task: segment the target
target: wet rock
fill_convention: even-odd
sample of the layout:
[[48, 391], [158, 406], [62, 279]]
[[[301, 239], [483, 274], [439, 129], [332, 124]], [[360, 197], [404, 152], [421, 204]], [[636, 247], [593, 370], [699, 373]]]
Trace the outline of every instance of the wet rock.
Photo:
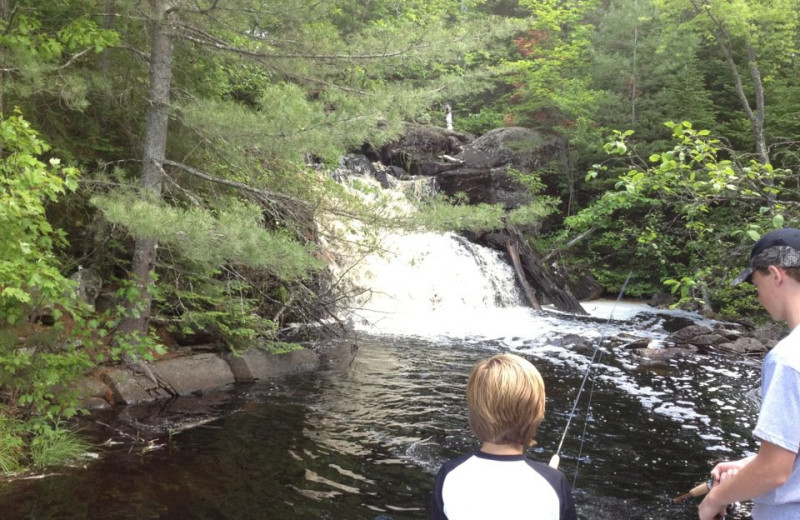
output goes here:
[[350, 366], [353, 362], [358, 351], [359, 345], [354, 341], [334, 341], [319, 345], [314, 350], [318, 354], [320, 361], [320, 366], [327, 368], [332, 368], [343, 369]]
[[691, 357], [697, 354], [697, 349], [682, 347], [664, 347], [656, 348], [648, 347], [634, 350], [634, 355], [640, 363], [666, 363], [673, 359]]
[[[113, 401], [113, 395], [110, 387], [101, 380], [99, 376], [91, 375], [91, 376], [78, 380], [71, 385], [72, 394], [77, 400], [77, 406], [82, 409], [87, 410], [104, 410], [110, 408]], [[61, 393], [63, 389], [60, 384], [55, 387], [55, 393]]]
[[565, 161], [566, 144], [562, 137], [552, 134], [548, 134], [534, 130], [520, 127], [505, 127], [492, 130], [488, 132], [464, 146], [463, 151], [455, 157], [471, 167], [489, 169], [501, 167], [511, 167], [523, 173], [529, 173], [554, 165], [551, 163]]
[[574, 276], [568, 272], [566, 278], [567, 285], [574, 296], [581, 301], [590, 301], [595, 300], [601, 297], [605, 290], [591, 274], [587, 272], [582, 272]]
[[667, 307], [672, 304], [676, 301], [675, 297], [669, 293], [660, 292], [653, 295], [648, 302], [650, 306], [658, 308], [663, 308]]
[[576, 348], [585, 348], [594, 346], [590, 340], [577, 334], [566, 334], [563, 336], [550, 338], [549, 343], [555, 346], [560, 346]]
[[650, 347], [652, 342], [649, 338], [640, 338], [633, 341], [625, 343], [620, 345], [619, 348], [631, 350], [635, 350], [646, 349]]
[[715, 333], [709, 334], [701, 334], [693, 337], [686, 342], [697, 346], [706, 347], [718, 345], [727, 342], [727, 338]]
[[693, 343], [693, 338], [713, 333], [712, 329], [706, 326], [694, 324], [684, 327], [670, 334], [667, 340], [670, 342], [678, 344], [689, 343]]
[[755, 329], [750, 335], [752, 337], [758, 340], [770, 349], [775, 346], [775, 344], [788, 334], [788, 329], [784, 324], [772, 323], [763, 325]]
[[282, 354], [274, 354], [258, 349], [251, 349], [239, 356], [229, 354], [225, 356], [236, 381], [252, 381], [272, 378], [284, 375], [315, 370], [319, 367], [320, 360], [316, 353], [309, 350], [297, 350]]
[[195, 355], [164, 360], [151, 365], [152, 370], [159, 381], [177, 394], [182, 396], [201, 391], [218, 388], [235, 383], [235, 379], [228, 363], [219, 356], [212, 354], [199, 354]]
[[334, 177], [340, 170], [343, 170], [343, 175], [350, 175], [354, 174], [364, 176], [370, 176], [374, 177], [377, 171], [370, 160], [365, 155], [347, 154], [340, 159], [340, 169], [334, 170]]
[[81, 409], [92, 411], [98, 411], [107, 410], [111, 409], [111, 404], [105, 398], [97, 397], [92, 397], [85, 399], [81, 400], [79, 405]]
[[690, 326], [694, 324], [694, 320], [690, 318], [681, 316], [667, 315], [663, 315], [664, 321], [661, 327], [666, 331], [672, 333], [684, 328]]
[[720, 350], [725, 350], [733, 353], [740, 354], [766, 353], [768, 349], [766, 345], [759, 340], [751, 337], [741, 337], [735, 340], [737, 341], [723, 343], [719, 345]]
[[113, 400], [115, 404], [134, 404], [172, 397], [168, 392], [160, 390], [155, 384], [146, 377], [134, 374], [129, 370], [125, 368], [115, 368], [106, 372], [103, 376], [103, 380], [111, 388], [113, 396]]
[[507, 168], [485, 169], [466, 167], [440, 173], [437, 177], [438, 184], [443, 193], [452, 196], [461, 193], [465, 194], [470, 204], [501, 204], [508, 210], [529, 204], [532, 200], [532, 196], [519, 181], [508, 173]]
[[111, 388], [115, 402], [122, 404], [134, 404], [173, 397], [179, 395], [183, 396], [211, 389], [215, 389], [235, 383], [232, 370], [225, 360], [214, 354], [199, 354], [164, 360], [148, 365], [157, 380], [157, 385], [148, 378], [123, 368], [112, 369], [104, 375], [104, 380]]
[[133, 372], [127, 368], [117, 367], [107, 370], [102, 377], [102, 388], [92, 386], [91, 397], [101, 397], [104, 390], [111, 404], [136, 404], [189, 395], [200, 395], [206, 391], [220, 389], [238, 382], [270, 379], [296, 373], [316, 370], [319, 366], [319, 355], [311, 350], [302, 349], [283, 354], [273, 354], [257, 349], [253, 349], [238, 357], [228, 354], [207, 353], [186, 355], [162, 360], [147, 364], [156, 378], [156, 383], [144, 376]]
[[720, 335], [731, 341], [734, 341], [743, 336], [744, 332], [741, 330], [737, 330], [724, 327], [720, 327], [715, 329], [715, 333]]

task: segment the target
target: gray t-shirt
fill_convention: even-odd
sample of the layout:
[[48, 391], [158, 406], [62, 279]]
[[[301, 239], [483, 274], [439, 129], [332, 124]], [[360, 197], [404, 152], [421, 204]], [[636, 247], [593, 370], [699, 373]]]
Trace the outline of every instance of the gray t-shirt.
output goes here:
[[[772, 349], [764, 360], [761, 385], [762, 401], [758, 421], [754, 430], [754, 436], [762, 441], [766, 441], [796, 453], [800, 450], [800, 327], [796, 327], [792, 332]], [[753, 520], [779, 520], [800, 519], [800, 458], [796, 457], [791, 475], [786, 483], [772, 491], [754, 499]]]

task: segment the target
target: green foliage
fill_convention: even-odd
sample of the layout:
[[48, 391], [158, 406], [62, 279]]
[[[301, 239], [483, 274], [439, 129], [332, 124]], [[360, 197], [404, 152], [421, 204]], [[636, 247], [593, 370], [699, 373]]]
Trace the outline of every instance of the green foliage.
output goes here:
[[604, 92], [593, 112], [593, 118], [607, 128], [632, 128], [636, 133], [640, 154], [646, 154], [669, 146], [669, 135], [661, 124], [666, 120], [689, 119], [706, 128], [714, 123], [713, 103], [705, 86], [701, 59], [702, 39], [698, 34], [687, 30], [677, 30], [673, 21], [662, 17], [656, 1], [613, 0], [597, 17], [597, 29], [592, 36], [592, 47], [590, 73], [595, 88]]
[[[26, 100], [46, 92], [59, 98], [69, 109], [82, 110], [88, 108], [87, 91], [87, 79], [78, 72], [76, 63], [80, 62], [82, 57], [100, 53], [105, 49], [119, 44], [120, 38], [116, 32], [98, 27], [85, 3], [80, 0], [42, 3], [21, 1], [14, 2], [13, 14], [4, 20], [0, 20], [0, 52], [7, 67], [9, 81], [3, 83], [11, 92]], [[34, 113], [34, 107], [27, 107], [26, 113]]]
[[[57, 247], [65, 245], [64, 234], [51, 226], [46, 215], [47, 206], [77, 187], [77, 169], [64, 167], [54, 158], [45, 163], [39, 157], [50, 148], [19, 114], [0, 120], [0, 134], [3, 144], [3, 155], [0, 159], [0, 235], [5, 246], [0, 252], [0, 308], [5, 319], [0, 326], [0, 386], [9, 405], [0, 407], [0, 467], [4, 472], [19, 470], [28, 454], [35, 465], [48, 464], [71, 457], [83, 446], [73, 435], [58, 427], [62, 419], [69, 418], [77, 413], [75, 396], [69, 391], [70, 384], [95, 365], [89, 352], [95, 347], [94, 338], [100, 333], [95, 324], [83, 321], [73, 282], [61, 275], [55, 253]], [[48, 327], [37, 324], [37, 318], [48, 315], [56, 324]], [[29, 445], [25, 441], [32, 432], [36, 433]]]
[[22, 469], [23, 463], [25, 442], [21, 435], [21, 429], [19, 423], [12, 418], [12, 414], [7, 410], [0, 407], [0, 473], [5, 474], [13, 473]]
[[[721, 159], [720, 141], [705, 130], [695, 130], [689, 122], [667, 123], [676, 144], [672, 149], [649, 156], [647, 168], [635, 167], [618, 176], [615, 191], [607, 192], [591, 206], [566, 220], [571, 231], [582, 232], [595, 227], [597, 235], [593, 239], [591, 253], [595, 272], [624, 271], [632, 266], [636, 271], [634, 279], [651, 283], [660, 281], [684, 303], [717, 304], [731, 310], [736, 303], [720, 297], [719, 292], [744, 263], [749, 244], [766, 230], [782, 226], [786, 218], [797, 213], [797, 194], [786, 183], [789, 173], [755, 161], [740, 163], [733, 159]], [[629, 144], [632, 132], [615, 132], [615, 138], [605, 146], [609, 154], [633, 158]], [[599, 165], [587, 176], [592, 179], [609, 171], [607, 165]], [[621, 250], [629, 251], [629, 265], [616, 264]], [[633, 164], [642, 164], [638, 158]], [[739, 250], [741, 255], [730, 253]]]
[[460, 204], [456, 204], [445, 198], [439, 198], [424, 207], [421, 212], [415, 215], [414, 222], [420, 222], [424, 228], [433, 231], [445, 231], [462, 230], [485, 231], [502, 227], [504, 214], [503, 207], [496, 205], [482, 204], [473, 206]]
[[57, 158], [46, 164], [37, 158], [49, 148], [18, 112], [11, 117], [0, 119], [0, 140], [3, 144], [4, 155], [0, 160], [0, 233], [4, 246], [0, 251], [0, 311], [6, 324], [13, 325], [24, 319], [27, 314], [43, 301], [51, 302], [60, 299], [72, 284], [58, 272], [53, 249], [64, 244], [64, 234], [51, 227], [45, 213], [47, 203], [54, 201], [67, 191], [76, 189], [77, 169], [61, 167]]
[[462, 117], [456, 112], [456, 116], [459, 130], [468, 133], [480, 135], [496, 128], [503, 126], [504, 113], [497, 109], [491, 108], [481, 107], [477, 113], [469, 113]]
[[521, 0], [520, 5], [531, 10], [530, 26], [527, 33], [514, 40], [520, 55], [504, 65], [509, 81], [515, 88], [509, 99], [509, 111], [517, 124], [530, 127], [547, 126], [569, 127], [579, 116], [586, 116], [597, 96], [590, 83], [586, 65], [589, 61], [590, 37], [594, 28], [589, 22], [589, 16], [599, 5], [593, 1], [545, 1]]
[[289, 280], [301, 278], [321, 266], [312, 255], [310, 249], [301, 245], [290, 237], [278, 232], [269, 232], [265, 227], [263, 213], [259, 208], [234, 201], [225, 207], [214, 211], [208, 211], [198, 208], [182, 208], [119, 193], [111, 197], [95, 197], [92, 202], [99, 207], [110, 222], [122, 225], [134, 236], [152, 238], [169, 247], [172, 252], [208, 269], [219, 269], [227, 263], [264, 268], [280, 279]]
[[[503, 228], [507, 222], [516, 226], [525, 226], [538, 227], [543, 219], [554, 212], [557, 201], [549, 197], [539, 196], [531, 203], [509, 211], [497, 204], [488, 204], [466, 205], [466, 195], [450, 198], [440, 195], [422, 202], [410, 222], [404, 224], [408, 229], [418, 225], [430, 231], [462, 231], [485, 232], [490, 230]], [[516, 179], [535, 196], [544, 187], [538, 174], [523, 174], [512, 169], [508, 174]]]
[[277, 325], [270, 320], [258, 314], [258, 301], [254, 295], [251, 285], [242, 281], [209, 276], [203, 277], [187, 273], [183, 275], [188, 277], [188, 285], [165, 285], [156, 320], [163, 319], [169, 324], [168, 329], [178, 337], [190, 337], [197, 334], [212, 337], [221, 342], [234, 353], [246, 350], [254, 345], [259, 338], [270, 338], [275, 336]]
[[90, 446], [75, 433], [56, 424], [52, 427], [48, 426], [40, 429], [32, 439], [30, 443], [30, 453], [32, 466], [39, 468], [65, 463], [79, 458], [87, 453]]
[[[103, 212], [105, 218], [128, 229], [132, 235], [157, 238], [172, 266], [148, 289], [156, 301], [154, 323], [164, 323], [167, 329], [179, 337], [199, 335], [221, 342], [234, 352], [248, 348], [259, 338], [276, 338], [277, 325], [260, 310], [275, 287], [293, 284], [306, 279], [321, 267], [320, 261], [313, 255], [314, 249], [301, 244], [287, 233], [266, 230], [263, 210], [231, 199], [218, 199], [219, 209], [183, 208], [117, 193], [111, 196], [96, 196], [93, 201]], [[137, 353], [147, 359], [148, 352], [158, 347], [146, 338], [130, 338], [120, 344], [129, 349], [147, 339], [145, 346], [139, 345]], [[139, 298], [135, 287], [131, 286], [125, 291], [129, 301], [134, 302]]]

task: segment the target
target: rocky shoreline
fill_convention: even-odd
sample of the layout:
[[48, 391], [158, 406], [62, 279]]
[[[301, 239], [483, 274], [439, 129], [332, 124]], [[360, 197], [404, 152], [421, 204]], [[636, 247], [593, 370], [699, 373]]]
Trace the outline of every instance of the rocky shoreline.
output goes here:
[[104, 369], [80, 382], [77, 389], [82, 407], [89, 410], [106, 410], [118, 405], [133, 405], [192, 395], [198, 396], [210, 391], [217, 391], [238, 383], [249, 383], [273, 379], [296, 373], [315, 371], [320, 365], [320, 354], [314, 350], [306, 348], [280, 354], [274, 354], [258, 349], [251, 349], [239, 356], [230, 353], [224, 354], [186, 351], [169, 358], [148, 363], [156, 381], [122, 366]]
[[[202, 352], [195, 348], [176, 353], [171, 357], [148, 363], [156, 380], [122, 366], [106, 368], [78, 383], [77, 389], [82, 407], [89, 410], [107, 410], [120, 405], [137, 405], [180, 397], [197, 396], [213, 391], [219, 391], [239, 383], [253, 383], [269, 381], [289, 375], [318, 370], [323, 358], [340, 357], [335, 346], [327, 345], [295, 350], [287, 353], [275, 354], [255, 348], [238, 355], [230, 353]], [[633, 338], [618, 337], [609, 339], [619, 348], [629, 349], [644, 362], [665, 362], [677, 357], [714, 354], [737, 356], [762, 357], [786, 334], [785, 327], [778, 324], [768, 324], [753, 329], [737, 324], [716, 322], [711, 325], [692, 323], [687, 320], [673, 324], [673, 329], [665, 339]], [[352, 345], [347, 348], [352, 356], [356, 347]]]
[[[357, 351], [357, 343], [341, 340], [328, 342], [282, 354], [273, 354], [260, 349], [252, 349], [238, 356], [229, 353], [209, 352], [197, 347], [173, 353], [172, 357], [149, 363], [155, 382], [143, 374], [138, 374], [125, 367], [108, 367], [81, 381], [77, 387], [82, 407], [91, 412], [83, 422], [103, 436], [111, 436], [115, 443], [141, 445], [145, 448], [159, 439], [187, 429], [205, 425], [230, 412], [230, 402], [245, 393], [269, 392], [270, 385], [287, 376], [313, 372], [332, 364], [351, 364]], [[634, 317], [633, 321], [663, 320], [668, 336], [657, 339], [620, 335], [608, 339], [613, 349], [627, 349], [642, 370], [667, 365], [674, 359], [715, 355], [761, 359], [786, 333], [785, 326], [770, 324], [754, 328], [739, 324], [705, 321], [701, 324], [686, 318], [666, 317], [654, 308], [653, 313]], [[584, 338], [568, 335], [560, 340], [579, 346], [586, 342]]]

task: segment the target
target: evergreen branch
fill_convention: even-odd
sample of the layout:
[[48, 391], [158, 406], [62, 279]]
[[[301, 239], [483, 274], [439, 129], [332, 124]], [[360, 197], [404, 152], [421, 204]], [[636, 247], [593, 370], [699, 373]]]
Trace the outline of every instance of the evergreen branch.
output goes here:
[[224, 185], [238, 189], [258, 196], [268, 200], [282, 199], [299, 205], [308, 210], [313, 209], [312, 205], [305, 201], [290, 196], [268, 191], [253, 187], [243, 183], [213, 176], [209, 174], [180, 163], [165, 159], [163, 163], [210, 182]]
[[185, 24], [179, 24], [179, 28], [195, 34], [182, 33], [176, 34], [177, 37], [191, 41], [200, 45], [213, 47], [217, 49], [231, 52], [255, 58], [282, 59], [298, 59], [325, 60], [337, 61], [385, 59], [404, 55], [414, 50], [430, 47], [430, 44], [418, 45], [412, 45], [400, 50], [375, 54], [310, 54], [302, 53], [274, 54], [249, 50], [234, 46], [225, 41], [195, 27]]
[[286, 70], [273, 64], [264, 63], [264, 65], [277, 71], [288, 78], [292, 78], [300, 82], [315, 83], [330, 88], [337, 89], [342, 91], [360, 95], [367, 95], [367, 92], [362, 90], [344, 86], [322, 80], [322, 79], [305, 76], [300, 75]]
[[[63, 64], [59, 66], [55, 70], [61, 71], [67, 68], [72, 65], [75, 61], [89, 52], [93, 48], [87, 48], [73, 55]], [[16, 67], [9, 67], [5, 68], [0, 68], [0, 72], [18, 72], [21, 70]]]

